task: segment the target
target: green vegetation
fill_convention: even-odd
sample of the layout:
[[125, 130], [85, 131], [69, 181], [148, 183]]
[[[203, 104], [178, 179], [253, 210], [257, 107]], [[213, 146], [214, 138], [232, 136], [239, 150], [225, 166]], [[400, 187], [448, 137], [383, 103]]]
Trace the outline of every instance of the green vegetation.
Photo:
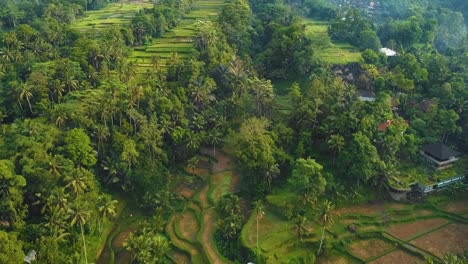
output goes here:
[[[455, 0], [428, 6], [418, 0], [412, 1], [374, 2], [374, 9], [355, 0], [338, 8], [338, 0], [273, 1], [245, 0], [173, 0], [147, 1], [73, 0], [0, 0], [0, 241], [0, 262], [20, 262], [30, 252], [37, 251], [37, 263], [243, 263], [386, 262], [409, 263], [421, 261], [457, 263], [466, 260], [468, 211], [466, 204], [467, 185], [459, 183], [432, 197], [417, 192], [391, 192], [392, 197], [409, 203], [387, 202], [389, 185], [405, 188], [412, 182], [429, 183], [468, 173], [468, 43], [463, 15], [452, 10]], [[453, 167], [434, 171], [419, 155], [420, 146], [439, 141], [465, 155]], [[396, 50], [393, 57], [379, 51], [382, 46]], [[387, 12], [390, 7], [402, 13]]]
[[333, 64], [338, 64], [345, 65], [354, 62], [360, 62], [362, 59], [360, 53], [356, 48], [349, 44], [345, 43], [333, 43], [328, 35], [328, 30], [330, 23], [326, 21], [316, 21], [312, 19], [308, 18], [303, 20], [306, 26], [306, 32], [311, 36], [313, 43], [314, 52], [319, 59], [326, 63]]
[[123, 5], [119, 2], [115, 3], [111, 3], [107, 5], [103, 8], [98, 10], [94, 10], [86, 12], [84, 17], [78, 19], [72, 23], [71, 28], [79, 30], [83, 32], [94, 30], [105, 29], [114, 26], [122, 26], [126, 24], [129, 24], [133, 16], [140, 10], [144, 8], [150, 8], [154, 5], [148, 1], [136, 1], [126, 0], [128, 1], [123, 1]]

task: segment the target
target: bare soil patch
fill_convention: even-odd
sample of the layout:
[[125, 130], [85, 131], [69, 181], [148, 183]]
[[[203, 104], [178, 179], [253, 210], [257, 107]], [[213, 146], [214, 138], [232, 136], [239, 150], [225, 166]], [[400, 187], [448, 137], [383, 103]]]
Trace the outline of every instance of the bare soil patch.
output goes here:
[[130, 263], [131, 259], [131, 253], [129, 251], [125, 250], [121, 252], [115, 257], [115, 263], [118, 264], [123, 264]]
[[339, 208], [336, 212], [342, 215], [349, 214], [372, 215], [377, 215], [382, 213], [385, 209], [384, 205], [382, 204], [365, 204], [367, 205], [362, 205], [352, 206], [341, 208]]
[[207, 185], [206, 183], [205, 186], [201, 189], [199, 194], [199, 198], [201, 202], [202, 209], [207, 208], [209, 206], [207, 198], [209, 187], [208, 183]]
[[232, 173], [231, 182], [231, 191], [236, 193], [240, 191], [240, 185], [241, 181], [240, 176], [238, 173], [234, 172]]
[[183, 264], [187, 264], [191, 263], [191, 261], [189, 257], [186, 254], [179, 251], [174, 250], [170, 253], [169, 254], [173, 260], [177, 263]]
[[218, 256], [217, 251], [213, 242], [213, 237], [216, 226], [216, 220], [215, 209], [211, 208], [206, 210], [203, 216], [203, 221], [204, 227], [202, 231], [201, 240], [201, 242], [205, 249], [208, 257], [211, 261], [211, 263], [218, 264], [222, 264], [223, 262]]
[[358, 257], [363, 260], [367, 260], [380, 255], [389, 250], [393, 247], [390, 243], [380, 239], [372, 238], [373, 239], [360, 240], [353, 242], [349, 245], [349, 249], [352, 254]]
[[186, 186], [182, 186], [177, 189], [176, 192], [177, 193], [181, 196], [187, 199], [190, 199], [195, 193], [197, 191], [191, 188]]
[[432, 232], [417, 239], [411, 242], [411, 243], [432, 253], [438, 257], [442, 257], [445, 253], [457, 253], [455, 254], [463, 253], [468, 247], [468, 225], [464, 224], [450, 224], [436, 231]]
[[316, 262], [318, 264], [348, 264], [350, 263], [349, 259], [343, 256], [330, 256], [328, 257], [322, 257], [317, 259]]
[[210, 173], [209, 169], [205, 168], [198, 168], [200, 167], [192, 168], [186, 167], [184, 168], [187, 173], [196, 175], [202, 177], [209, 175]]
[[129, 235], [137, 230], [137, 227], [131, 227], [121, 232], [113, 239], [112, 244], [112, 248], [115, 250], [113, 251], [118, 251], [123, 248], [123, 243], [128, 239]]
[[445, 211], [453, 213], [468, 213], [468, 202], [464, 201], [456, 201], [454, 202], [450, 202], [446, 204], [443, 208]]
[[401, 250], [396, 250], [392, 252], [373, 261], [369, 263], [372, 264], [390, 264], [401, 263], [407, 264], [422, 263], [420, 264], [426, 263], [423, 259], [414, 255], [410, 254], [405, 251]]
[[431, 230], [440, 226], [448, 222], [446, 219], [438, 218], [433, 218], [435, 219], [430, 219], [418, 220], [414, 222], [398, 224], [392, 226], [388, 228], [388, 232], [393, 235], [403, 240], [407, 240], [411, 238], [420, 233]]
[[402, 211], [406, 209], [406, 205], [405, 204], [397, 203], [385, 203], [381, 201], [373, 201], [375, 202], [370, 202], [369, 204], [350, 206], [340, 208], [336, 211], [341, 214], [349, 214], [372, 215], [379, 215], [385, 212], [388, 214], [392, 214], [386, 210], [390, 209], [394, 211]]
[[183, 237], [191, 241], [195, 241], [196, 239], [196, 235], [199, 229], [199, 225], [195, 217], [192, 212], [188, 211], [180, 215], [178, 220], [176, 223], [180, 232]]

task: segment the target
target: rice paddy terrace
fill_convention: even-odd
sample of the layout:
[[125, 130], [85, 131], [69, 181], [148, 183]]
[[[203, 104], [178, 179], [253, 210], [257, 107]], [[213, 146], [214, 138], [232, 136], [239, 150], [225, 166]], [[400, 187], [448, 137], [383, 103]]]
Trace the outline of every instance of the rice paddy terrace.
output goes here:
[[224, 4], [224, 0], [194, 0], [192, 6], [192, 10], [179, 22], [178, 26], [163, 34], [163, 38], [154, 38], [150, 44], [134, 48], [134, 51], [130, 54], [129, 59], [137, 64], [139, 73], [143, 73], [152, 66], [152, 60], [156, 59], [159, 65], [164, 67], [167, 60], [173, 56], [177, 56], [181, 59], [189, 58], [194, 50], [192, 41], [196, 28], [196, 23], [199, 21], [207, 21], [216, 19]]
[[[340, 208], [334, 211], [340, 215], [335, 216], [335, 222], [326, 228], [324, 254], [316, 260], [316, 263], [422, 263], [426, 263], [425, 257], [440, 259], [447, 253], [462, 254], [468, 247], [468, 206], [466, 202], [467, 194], [462, 194], [457, 196], [441, 195], [434, 196], [424, 203], [416, 204], [406, 204], [391, 202], [377, 202]], [[281, 213], [285, 211], [273, 205], [269, 201], [265, 215], [259, 218], [258, 242], [259, 248], [267, 258], [267, 263], [286, 263], [288, 260], [306, 256], [310, 253], [311, 245], [318, 245], [320, 240], [322, 227], [316, 222], [317, 216], [308, 216], [304, 226], [305, 232], [301, 241], [298, 237], [297, 230], [294, 222], [285, 218]], [[242, 239], [245, 245], [252, 249], [256, 249], [256, 216], [253, 212], [242, 232]], [[266, 200], [286, 200], [285, 196], [280, 194], [275, 196]]]
[[[137, 73], [145, 73], [151, 66], [153, 61], [157, 60], [159, 65], [164, 67], [167, 60], [173, 56], [176, 56], [181, 59], [189, 58], [194, 50], [192, 41], [196, 28], [197, 21], [211, 21], [216, 19], [224, 4], [224, 0], [194, 0], [192, 4], [192, 10], [187, 13], [179, 22], [177, 26], [169, 31], [165, 32], [161, 38], [155, 38], [147, 45], [135, 47], [129, 55], [129, 60], [134, 62], [138, 66]], [[127, 1], [122, 5], [119, 3], [111, 3], [101, 10], [91, 11], [87, 12], [84, 18], [75, 22], [71, 27], [83, 31], [87, 31], [95, 29], [101, 29], [112, 26], [119, 25], [124, 25], [130, 23], [131, 19], [140, 9], [152, 7], [153, 4], [148, 1]]]

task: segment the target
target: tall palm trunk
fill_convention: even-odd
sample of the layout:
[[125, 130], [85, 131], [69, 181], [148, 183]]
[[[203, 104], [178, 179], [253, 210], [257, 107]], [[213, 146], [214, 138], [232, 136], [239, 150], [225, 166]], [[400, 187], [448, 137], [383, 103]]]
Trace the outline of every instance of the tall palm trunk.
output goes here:
[[83, 228], [83, 226], [81, 222], [80, 225], [81, 233], [83, 244], [84, 249], [85, 263], [88, 264], [87, 255], [86, 245], [84, 233]]
[[257, 227], [256, 234], [257, 232], [256, 237], [256, 241], [257, 255], [259, 252], [259, 244], [258, 246], [259, 234], [258, 236], [259, 232], [259, 226], [258, 215], [257, 213], [256, 226]]
[[31, 112], [31, 115], [33, 113], [31, 104], [28, 96], [26, 96], [26, 98], [29, 108]]
[[317, 255], [318, 257], [320, 254], [321, 250], [324, 237], [325, 226], [323, 226], [322, 229], [322, 233], [319, 247]]

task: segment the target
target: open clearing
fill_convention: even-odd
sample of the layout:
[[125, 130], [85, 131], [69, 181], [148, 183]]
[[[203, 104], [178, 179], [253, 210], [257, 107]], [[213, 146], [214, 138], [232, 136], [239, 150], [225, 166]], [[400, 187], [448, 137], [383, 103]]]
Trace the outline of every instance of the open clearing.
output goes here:
[[388, 230], [389, 233], [403, 240], [407, 240], [419, 234], [427, 232], [443, 225], [449, 222], [445, 219], [439, 218], [433, 219], [424, 219], [414, 222], [392, 225]]
[[458, 254], [464, 252], [468, 247], [468, 225], [464, 224], [450, 224], [440, 229], [423, 236], [411, 242], [413, 244], [430, 252], [439, 257], [441, 257], [445, 254], [449, 252]]
[[407, 251], [400, 250], [396, 250], [375, 260], [369, 263], [372, 264], [389, 264], [402, 263], [408, 264], [421, 263], [427, 263], [421, 258], [416, 256], [406, 252]]
[[391, 244], [383, 240], [379, 239], [372, 238], [372, 239], [363, 240], [359, 240], [351, 243], [349, 247], [350, 252], [354, 255], [362, 259], [367, 260], [378, 256], [388, 251], [394, 247]]
[[313, 40], [313, 45], [315, 53], [319, 58], [325, 62], [332, 64], [347, 64], [353, 62], [358, 62], [362, 60], [361, 54], [356, 47], [351, 46], [350, 44], [344, 43], [332, 43], [330, 38], [328, 35], [328, 27], [329, 23], [327, 22], [316, 21], [311, 19], [304, 19], [304, 24], [306, 25], [306, 29], [307, 33], [311, 35]]

